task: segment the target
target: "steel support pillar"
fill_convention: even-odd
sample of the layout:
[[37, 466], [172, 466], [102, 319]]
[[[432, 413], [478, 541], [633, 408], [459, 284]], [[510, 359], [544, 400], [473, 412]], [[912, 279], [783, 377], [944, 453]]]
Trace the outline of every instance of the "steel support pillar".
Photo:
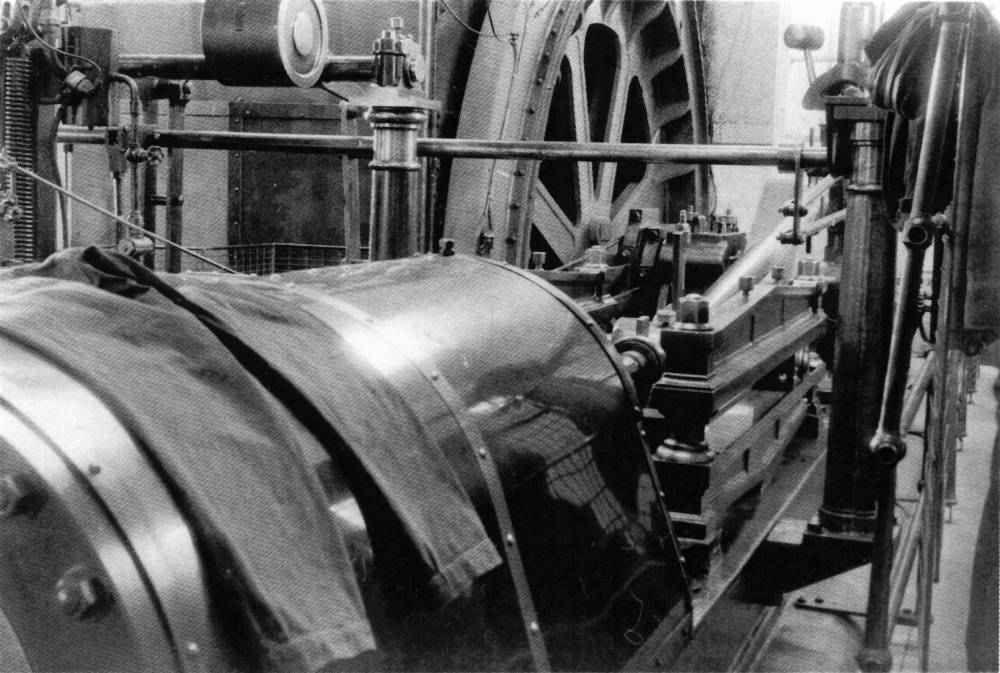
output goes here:
[[880, 172], [884, 123], [879, 112], [870, 107], [850, 106], [859, 117], [852, 131], [852, 172], [845, 190], [846, 204], [840, 294], [838, 309], [833, 391], [823, 502], [819, 512], [821, 525], [828, 530], [869, 532], [874, 528], [876, 491], [868, 444], [877, 426], [890, 342], [894, 291], [895, 233], [888, 220], [882, 196]]

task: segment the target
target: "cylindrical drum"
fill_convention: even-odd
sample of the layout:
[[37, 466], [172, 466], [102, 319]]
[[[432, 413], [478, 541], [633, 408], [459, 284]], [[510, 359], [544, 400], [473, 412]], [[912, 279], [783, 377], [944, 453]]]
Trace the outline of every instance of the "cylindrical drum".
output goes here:
[[636, 396], [622, 360], [588, 315], [554, 287], [518, 268], [469, 257], [422, 257], [269, 276], [157, 275], [123, 256], [92, 249], [62, 252], [42, 264], [0, 273], [0, 552], [0, 653], [9, 650], [33, 669], [216, 669], [221, 659], [236, 670], [257, 670], [260, 658], [308, 673], [334, 666], [396, 670], [611, 670], [649, 665], [650, 643], [665, 642], [686, 616], [686, 587], [676, 546], [640, 429]]
[[319, 81], [327, 61], [329, 32], [326, 15], [321, 0], [247, 0], [236, 2], [229, 0], [205, 0], [202, 16], [202, 46], [208, 67], [216, 79], [223, 84], [235, 86], [290, 86], [311, 87]]

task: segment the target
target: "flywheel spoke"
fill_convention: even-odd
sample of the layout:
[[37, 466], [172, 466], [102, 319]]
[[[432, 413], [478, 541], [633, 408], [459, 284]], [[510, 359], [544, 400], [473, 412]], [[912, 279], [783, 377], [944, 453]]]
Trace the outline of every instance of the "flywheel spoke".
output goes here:
[[532, 222], [549, 244], [560, 259], [569, 259], [574, 255], [577, 246], [575, 224], [570, 221], [545, 186], [540, 181], [535, 184], [533, 195]]

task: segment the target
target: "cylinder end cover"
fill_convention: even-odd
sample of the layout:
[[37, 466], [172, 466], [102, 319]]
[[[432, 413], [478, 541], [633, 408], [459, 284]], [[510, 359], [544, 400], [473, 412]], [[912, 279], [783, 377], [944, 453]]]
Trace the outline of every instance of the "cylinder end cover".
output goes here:
[[271, 0], [206, 0], [202, 14], [202, 46], [209, 69], [220, 83], [232, 86], [286, 86], [313, 87], [319, 80], [327, 61], [329, 37], [328, 21], [321, 0], [282, 0], [277, 5]]

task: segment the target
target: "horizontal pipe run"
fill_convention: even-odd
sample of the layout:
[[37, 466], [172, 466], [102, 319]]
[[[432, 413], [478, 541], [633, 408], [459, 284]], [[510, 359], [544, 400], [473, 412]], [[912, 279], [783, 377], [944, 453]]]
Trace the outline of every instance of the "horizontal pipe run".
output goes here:
[[[122, 54], [118, 60], [118, 72], [133, 77], [156, 77], [164, 79], [191, 80], [215, 80], [204, 55], [198, 54]], [[354, 55], [342, 56], [330, 55], [320, 78], [320, 82], [348, 81], [371, 81], [373, 74], [373, 57], [369, 55]]]
[[[417, 155], [456, 158], [528, 159], [554, 161], [641, 161], [651, 163], [711, 164], [726, 165], [772, 165], [780, 167], [792, 167], [796, 149], [775, 146], [753, 145], [715, 145], [614, 143], [491, 141], [468, 139], [420, 138], [417, 142]], [[297, 134], [178, 131], [160, 130], [149, 134], [147, 144], [171, 148], [212, 149], [330, 153], [371, 156], [373, 144], [371, 136], [349, 136]], [[63, 126], [59, 133], [59, 143], [105, 144], [108, 128], [89, 129], [77, 126]], [[820, 167], [826, 164], [826, 150], [804, 150], [802, 160], [803, 167]]]
[[[608, 143], [505, 141], [435, 138], [423, 138], [418, 143], [418, 155], [461, 158], [529, 159], [556, 161], [641, 161], [649, 163], [713, 164], [718, 165], [770, 165], [791, 169], [795, 162], [796, 148], [759, 145], [705, 145], [683, 144]], [[803, 150], [802, 163], [803, 168], [827, 166], [826, 149]]]
[[184, 55], [174, 54], [164, 55], [142, 54], [121, 54], [118, 59], [118, 72], [135, 78], [146, 77], [156, 77], [164, 79], [171, 79], [207, 80], [214, 79], [203, 55]]

